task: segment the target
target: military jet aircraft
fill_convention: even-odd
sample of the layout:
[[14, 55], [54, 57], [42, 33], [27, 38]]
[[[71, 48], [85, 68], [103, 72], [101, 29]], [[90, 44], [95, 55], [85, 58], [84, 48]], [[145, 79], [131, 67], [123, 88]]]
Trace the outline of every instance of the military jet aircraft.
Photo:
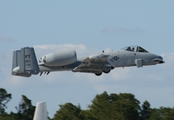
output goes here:
[[59, 52], [52, 53], [45, 55], [40, 58], [39, 62], [37, 62], [34, 49], [33, 47], [29, 47], [21, 48], [21, 50], [13, 51], [12, 76], [13, 75], [21, 76], [25, 77], [29, 77], [33, 74], [35, 75], [39, 73], [39, 71], [41, 76], [43, 72], [44, 73], [48, 75], [48, 74], [53, 71], [67, 71], [78, 72], [89, 73], [93, 73], [98, 76], [99, 76], [103, 73], [108, 73], [115, 68], [120, 67], [125, 67], [134, 66], [141, 67], [149, 65], [154, 65], [164, 63], [163, 59], [161, 56], [150, 53], [146, 50], [143, 48], [139, 46], [129, 46], [124, 48], [117, 51], [104, 52], [104, 51], [99, 54], [88, 56], [77, 57], [76, 52], [75, 50], [69, 50], [62, 52], [57, 51]]

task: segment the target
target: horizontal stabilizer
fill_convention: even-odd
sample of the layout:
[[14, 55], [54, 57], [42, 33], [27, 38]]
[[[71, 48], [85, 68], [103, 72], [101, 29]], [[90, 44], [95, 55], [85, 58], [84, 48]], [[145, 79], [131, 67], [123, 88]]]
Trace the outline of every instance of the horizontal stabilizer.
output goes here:
[[39, 68], [36, 57], [35, 53], [34, 48], [30, 47], [24, 47], [26, 48], [21, 48], [21, 50], [13, 51], [13, 55], [12, 68], [12, 75], [27, 77], [29, 77], [33, 74], [38, 74], [40, 70], [39, 69]]

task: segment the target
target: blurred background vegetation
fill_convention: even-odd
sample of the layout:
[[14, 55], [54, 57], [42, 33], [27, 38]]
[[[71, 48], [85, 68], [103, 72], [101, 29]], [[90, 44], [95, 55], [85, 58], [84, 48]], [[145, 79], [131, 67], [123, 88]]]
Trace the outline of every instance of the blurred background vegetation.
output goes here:
[[[50, 120], [174, 120], [174, 108], [165, 107], [155, 108], [151, 108], [149, 102], [145, 100], [142, 104], [140, 103], [138, 99], [136, 99], [134, 95], [130, 93], [125, 93], [115, 94], [117, 93], [108, 94], [106, 91], [101, 94], [95, 96], [91, 103], [86, 110], [82, 110], [80, 106], [81, 105], [74, 105], [71, 103], [67, 103], [59, 105], [60, 109], [56, 111], [53, 118], [49, 118], [49, 115], [48, 118]], [[34, 112], [36, 107], [32, 105], [32, 101], [29, 99], [24, 95], [22, 95], [22, 99], [16, 107], [16, 112], [12, 111], [9, 113], [6, 112], [7, 107], [6, 106], [8, 103], [12, 98], [12, 94], [8, 93], [4, 88], [0, 88], [0, 120], [33, 120]]]

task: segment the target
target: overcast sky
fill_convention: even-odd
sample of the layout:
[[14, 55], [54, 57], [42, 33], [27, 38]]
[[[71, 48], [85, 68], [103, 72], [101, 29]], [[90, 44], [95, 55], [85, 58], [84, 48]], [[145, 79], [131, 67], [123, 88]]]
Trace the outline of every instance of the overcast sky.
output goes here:
[[[21, 95], [25, 95], [32, 100], [33, 105], [40, 101], [46, 101], [49, 114], [51, 118], [59, 108], [58, 105], [70, 102], [76, 105], [80, 104], [82, 109], [86, 109], [96, 94], [100, 94], [106, 91], [109, 93], [132, 93], [142, 103], [146, 100], [150, 102], [151, 107], [158, 107], [162, 106], [167, 107], [174, 107], [174, 46], [174, 14], [174, 1], [170, 0], [166, 1], [162, 0], [150, 0], [142, 1], [136, 0], [132, 1], [118, 0], [112, 0], [108, 1], [104, 0], [94, 0], [82, 1], [78, 0], [70, 1], [63, 1], [59, 0], [51, 1], [42, 0], [34, 1], [35, 0], [25, 1], [21, 0], [15, 1], [5, 0], [0, 2], [0, 75], [0, 87], [5, 88], [8, 92], [12, 94], [12, 99], [8, 104], [8, 111], [16, 112], [15, 108], [19, 103], [21, 99]], [[34, 47], [38, 58], [47, 53], [57, 51], [61, 51], [65, 49], [73, 49], [77, 51], [77, 56], [85, 55], [96, 54], [104, 50], [117, 50], [129, 45], [139, 45], [152, 53], [162, 55], [166, 63], [161, 65], [151, 66], [140, 68], [133, 67], [125, 68], [119, 68], [115, 69], [108, 74], [103, 74], [102, 76], [98, 77], [92, 74], [65, 72], [54, 72], [49, 74], [48, 76], [44, 75], [41, 76], [37, 75], [27, 78], [11, 76], [12, 51], [28, 46]]]

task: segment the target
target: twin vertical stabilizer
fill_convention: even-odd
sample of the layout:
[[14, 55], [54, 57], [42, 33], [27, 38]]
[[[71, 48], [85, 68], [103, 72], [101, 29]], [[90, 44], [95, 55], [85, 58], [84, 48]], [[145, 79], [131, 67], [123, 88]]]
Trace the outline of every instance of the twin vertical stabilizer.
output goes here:
[[38, 74], [40, 70], [39, 69], [39, 68], [36, 57], [35, 52], [33, 47], [24, 47], [26, 48], [21, 48], [21, 50], [13, 51], [13, 55], [12, 68], [12, 75], [27, 77], [29, 77], [33, 74]]

